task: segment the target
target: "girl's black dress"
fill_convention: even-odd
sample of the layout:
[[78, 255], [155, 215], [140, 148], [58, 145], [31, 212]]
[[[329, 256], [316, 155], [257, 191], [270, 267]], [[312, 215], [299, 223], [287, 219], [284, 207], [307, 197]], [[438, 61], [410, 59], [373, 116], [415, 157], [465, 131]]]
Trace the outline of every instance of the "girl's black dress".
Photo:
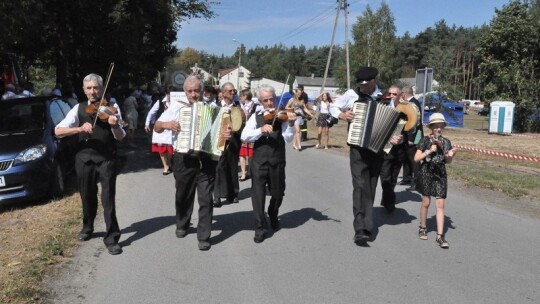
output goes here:
[[[422, 161], [420, 169], [416, 178], [416, 190], [421, 194], [425, 196], [431, 196], [439, 198], [446, 198], [448, 185], [447, 181], [446, 162], [444, 155], [452, 148], [450, 140], [441, 136], [439, 141], [442, 141], [442, 150], [438, 148], [437, 152], [429, 155]], [[418, 150], [423, 151], [430, 149], [432, 144], [430, 136], [425, 136], [420, 141], [418, 145]]]

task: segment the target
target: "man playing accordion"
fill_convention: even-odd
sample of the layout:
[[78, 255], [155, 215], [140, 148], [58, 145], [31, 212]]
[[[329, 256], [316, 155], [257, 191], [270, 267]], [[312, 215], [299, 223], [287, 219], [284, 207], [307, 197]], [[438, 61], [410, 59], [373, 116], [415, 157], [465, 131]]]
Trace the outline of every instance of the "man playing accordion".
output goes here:
[[[366, 246], [369, 239], [371, 238], [373, 225], [373, 205], [376, 193], [376, 189], [383, 160], [383, 151], [376, 152], [364, 147], [354, 145], [350, 145], [350, 161], [353, 189], [353, 208], [354, 220], [353, 224], [355, 232], [353, 240], [358, 246]], [[357, 92], [350, 90], [345, 93], [342, 97], [337, 99], [330, 107], [330, 113], [333, 117], [348, 121], [350, 123], [354, 120], [355, 114], [352, 110], [355, 102], [372, 102], [380, 96], [381, 92], [376, 83], [375, 79], [378, 74], [378, 70], [373, 67], [361, 67], [355, 74], [357, 86]], [[391, 140], [391, 144], [397, 144], [402, 140], [402, 136], [393, 136]]]
[[[208, 250], [211, 246], [209, 241], [211, 232], [212, 218], [213, 214], [212, 197], [216, 172], [217, 161], [214, 161], [211, 156], [206, 153], [191, 154], [175, 152], [172, 161], [176, 192], [175, 196], [176, 218], [176, 237], [181, 238], [186, 237], [188, 230], [193, 210], [195, 194], [195, 190], [197, 190], [199, 207], [197, 232], [198, 246], [200, 250]], [[187, 97], [189, 103], [185, 103], [181, 101], [171, 102], [170, 106], [160, 117], [156, 122], [154, 130], [159, 133], [165, 130], [173, 130], [173, 143], [176, 143], [178, 134], [181, 130], [178, 120], [180, 109], [195, 103], [201, 100], [203, 89], [201, 81], [197, 76], [188, 76], [184, 83], [184, 91]], [[231, 137], [231, 128], [223, 130], [223, 138], [228, 139]]]

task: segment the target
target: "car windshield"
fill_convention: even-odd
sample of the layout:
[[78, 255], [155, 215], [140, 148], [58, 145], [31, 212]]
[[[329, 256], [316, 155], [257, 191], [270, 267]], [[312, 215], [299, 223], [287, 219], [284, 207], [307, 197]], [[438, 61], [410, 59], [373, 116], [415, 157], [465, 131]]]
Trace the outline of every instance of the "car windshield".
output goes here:
[[44, 129], [45, 121], [45, 107], [44, 103], [18, 103], [14, 102], [4, 103], [0, 102], [0, 134], [23, 133]]

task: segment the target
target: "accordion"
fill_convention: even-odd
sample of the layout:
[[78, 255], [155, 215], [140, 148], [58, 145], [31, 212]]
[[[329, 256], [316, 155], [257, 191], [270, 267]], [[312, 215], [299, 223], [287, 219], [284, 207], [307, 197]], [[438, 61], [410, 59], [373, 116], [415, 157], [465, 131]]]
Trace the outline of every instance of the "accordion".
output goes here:
[[225, 107], [218, 107], [207, 105], [201, 102], [198, 102], [190, 106], [182, 107], [179, 112], [178, 121], [180, 125], [180, 131], [177, 137], [177, 140], [174, 146], [176, 152], [191, 154], [197, 154], [201, 152], [209, 154], [215, 158], [219, 158], [226, 147], [226, 141], [222, 136], [223, 131], [231, 125], [230, 114], [230, 110]]
[[347, 143], [351, 145], [366, 148], [378, 154], [382, 150], [388, 153], [392, 146], [389, 142], [393, 136], [400, 134], [405, 124], [405, 120], [401, 119], [402, 112], [391, 107], [378, 102], [374, 100], [367, 100], [366, 102], [362, 101], [355, 102], [352, 109], [355, 114], [354, 118], [349, 127]]

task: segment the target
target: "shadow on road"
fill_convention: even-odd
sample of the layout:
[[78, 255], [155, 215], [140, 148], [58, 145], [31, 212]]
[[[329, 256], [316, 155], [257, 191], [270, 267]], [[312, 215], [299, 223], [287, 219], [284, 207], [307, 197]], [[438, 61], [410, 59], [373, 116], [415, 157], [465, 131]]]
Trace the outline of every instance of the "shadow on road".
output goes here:
[[[213, 231], [221, 231], [221, 233], [211, 238], [212, 243], [217, 244], [227, 239], [241, 231], [248, 230], [254, 231], [255, 227], [255, 219], [252, 211], [244, 211], [228, 214], [218, 215], [213, 217], [215, 223], [211, 226]], [[304, 224], [310, 220], [321, 221], [329, 221], [340, 222], [339, 220], [333, 219], [313, 208], [302, 208], [302, 209], [291, 211], [280, 215], [279, 217], [281, 229], [289, 229], [296, 228]], [[271, 238], [273, 235], [272, 229], [269, 229], [266, 238]]]
[[417, 219], [416, 217], [411, 215], [405, 210], [400, 208], [396, 208], [393, 213], [388, 213], [384, 207], [380, 206], [373, 208], [373, 220], [372, 241], [376, 239], [380, 227], [384, 225], [398, 225], [412, 223], [413, 220]]
[[136, 223], [131, 224], [129, 227], [122, 229], [122, 234], [129, 233], [135, 233], [119, 243], [122, 247], [129, 246], [133, 242], [143, 238], [151, 234], [175, 224], [175, 216], [162, 216], [144, 220]]

